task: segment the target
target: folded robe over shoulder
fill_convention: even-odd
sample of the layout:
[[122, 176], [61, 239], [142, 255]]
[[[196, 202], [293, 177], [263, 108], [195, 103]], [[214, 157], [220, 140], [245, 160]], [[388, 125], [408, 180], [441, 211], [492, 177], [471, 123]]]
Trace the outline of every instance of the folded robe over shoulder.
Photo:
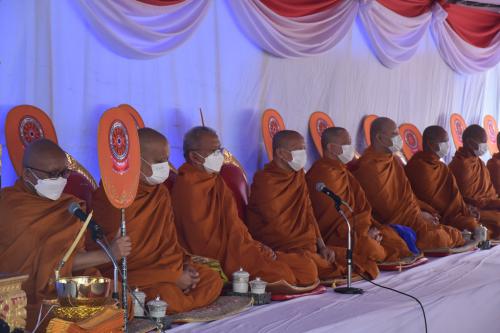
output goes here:
[[[332, 200], [324, 194], [316, 190], [316, 183], [322, 182], [350, 206], [353, 212], [343, 208], [350, 221], [355, 234], [354, 253], [359, 255], [358, 261], [374, 278], [378, 273], [377, 262], [389, 261], [393, 262], [412, 255], [405, 242], [391, 227], [382, 225], [373, 219], [371, 207], [366, 198], [364, 191], [354, 177], [342, 162], [326, 158], [322, 158], [315, 162], [306, 175], [311, 201], [318, 224], [325, 243], [332, 246], [346, 246], [348, 229], [344, 220], [335, 207]], [[368, 236], [368, 232], [371, 227], [379, 228], [383, 237], [380, 243]]]
[[311, 204], [303, 170], [297, 172], [280, 168], [275, 162], [270, 162], [263, 169], [255, 174], [251, 189], [251, 193], [247, 210], [247, 224], [252, 235], [258, 240], [276, 250], [292, 253], [308, 253], [317, 265], [320, 278], [326, 280], [342, 275], [345, 270], [345, 264], [343, 265], [345, 249], [338, 247], [332, 247], [336, 254], [336, 264], [330, 264], [317, 254], [317, 243], [320, 233]]
[[[19, 178], [14, 186], [2, 189], [0, 193], [0, 272], [5, 273], [29, 274], [28, 280], [23, 284], [22, 288], [27, 294], [28, 304], [27, 308], [28, 314], [27, 329], [32, 330], [35, 324], [41, 302], [45, 299], [52, 299], [56, 298], [54, 284], [54, 272], [60, 261], [75, 239], [82, 225], [77, 219], [68, 212], [68, 207], [71, 202], [81, 202], [71, 195], [63, 194], [60, 199], [54, 201], [49, 199], [43, 198], [29, 191], [23, 181]], [[71, 276], [74, 253], [83, 249], [83, 243], [80, 243], [60, 273], [61, 277]]]
[[220, 262], [226, 275], [231, 278], [233, 272], [237, 271], [241, 267], [250, 273], [252, 277], [258, 276], [269, 283], [284, 280], [291, 284], [300, 285], [310, 285], [317, 281], [318, 277], [314, 262], [305, 255], [277, 252], [274, 260], [272, 252], [261, 243], [253, 239], [243, 221], [239, 218], [234, 197], [219, 174], [210, 174], [187, 163], [179, 168], [179, 175], [173, 188], [172, 194], [176, 225], [181, 243], [191, 253], [216, 259]]
[[[125, 211], [127, 234], [131, 239], [132, 247], [131, 254], [127, 257], [128, 271], [128, 282], [131, 288], [137, 287], [147, 295], [148, 299], [152, 299], [158, 295], [169, 304], [168, 313], [184, 312], [211, 304], [219, 296], [223, 283], [218, 273], [205, 266], [192, 264], [200, 275], [200, 281], [196, 288], [185, 294], [175, 284], [178, 279], [182, 275], [184, 262], [189, 261], [184, 249], [178, 244], [170, 195], [166, 187], [162, 185], [149, 186], [140, 183], [135, 201]], [[93, 197], [94, 218], [102, 226], [107, 238], [111, 241], [115, 236], [120, 227], [121, 219], [121, 211], [111, 205], [101, 185]], [[108, 277], [113, 278], [113, 268], [110, 263], [101, 267], [102, 273]]]
[[408, 163], [405, 168], [406, 173], [414, 192], [418, 199], [425, 202], [433, 207], [441, 217], [441, 223], [455, 227], [461, 230], [467, 229], [473, 233], [479, 222], [471, 215], [468, 208], [461, 194], [453, 174], [449, 168], [442, 162], [436, 154], [429, 152], [424, 152], [420, 151], [413, 156]]
[[368, 147], [358, 161], [357, 169], [353, 173], [363, 188], [372, 207], [372, 211], [376, 220], [384, 224], [401, 224], [412, 228], [417, 233], [417, 245], [421, 250], [441, 248], [449, 248], [462, 245], [464, 242], [459, 229], [444, 225], [435, 225], [421, 216], [421, 210], [418, 202], [413, 192], [409, 181], [402, 166], [391, 153], [378, 153], [372, 147]]

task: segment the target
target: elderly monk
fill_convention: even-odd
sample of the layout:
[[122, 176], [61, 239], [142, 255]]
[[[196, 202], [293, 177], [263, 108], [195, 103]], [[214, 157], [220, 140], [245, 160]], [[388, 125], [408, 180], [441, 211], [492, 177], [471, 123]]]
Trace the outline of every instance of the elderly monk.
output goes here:
[[[325, 245], [316, 221], [309, 197], [309, 193], [305, 179], [304, 168], [307, 158], [304, 139], [297, 131], [284, 130], [275, 134], [272, 144], [273, 148], [273, 160], [255, 174], [247, 209], [247, 224], [252, 235], [258, 240], [275, 250], [291, 253], [303, 253], [307, 255], [315, 262], [320, 279], [326, 280], [341, 276], [345, 270], [345, 266], [340, 263], [345, 257], [335, 255], [335, 249]], [[337, 253], [345, 252], [345, 249], [338, 248]]]
[[[13, 187], [4, 188], [0, 193], [0, 272], [26, 274], [30, 276], [23, 286], [27, 294], [28, 302], [28, 317], [27, 328], [31, 331], [36, 323], [36, 318], [42, 300], [55, 298], [54, 279], [54, 271], [73, 242], [82, 226], [81, 222], [68, 212], [68, 206], [73, 202], [84, 203], [74, 197], [63, 193], [69, 173], [65, 152], [56, 144], [46, 139], [40, 139], [26, 147], [23, 159], [23, 173]], [[84, 252], [82, 241], [59, 274], [63, 276], [71, 276], [71, 272], [76, 272], [108, 262], [104, 253], [100, 251]], [[112, 245], [112, 251], [118, 259], [130, 252], [130, 241], [126, 238], [117, 238]]]
[[487, 152], [487, 138], [485, 130], [478, 125], [470, 125], [464, 131], [462, 136], [463, 146], [457, 150], [449, 166], [455, 177], [461, 193], [466, 203], [470, 204], [480, 209], [481, 221], [489, 229], [491, 237], [496, 239], [500, 237], [500, 220], [498, 213], [500, 210], [500, 200], [491, 180], [489, 172], [483, 161], [479, 158]]
[[[140, 288], [150, 300], [158, 295], [169, 304], [168, 313], [175, 313], [184, 312], [210, 304], [219, 296], [223, 283], [218, 273], [205, 266], [197, 265], [192, 262], [178, 242], [170, 196], [168, 189], [162, 184], [169, 176], [169, 165], [168, 161], [170, 150], [167, 140], [161, 133], [149, 128], [138, 129], [141, 155], [141, 173], [137, 195], [133, 203], [125, 211], [127, 223], [127, 233], [135, 249], [128, 257], [128, 282], [130, 286]], [[118, 232], [120, 228], [121, 213], [119, 209], [114, 208], [108, 200], [101, 185], [93, 199], [94, 215], [109, 238]], [[111, 277], [113, 273], [113, 267], [109, 265], [102, 269], [104, 275]]]
[[345, 165], [353, 159], [355, 150], [352, 144], [350, 135], [346, 129], [339, 127], [326, 128], [322, 135], [321, 140], [324, 157], [316, 161], [306, 175], [306, 179], [313, 208], [323, 238], [328, 246], [335, 246], [346, 247], [348, 230], [344, 220], [335, 207], [332, 200], [324, 194], [316, 190], [316, 184], [322, 182], [350, 206], [353, 211], [352, 214], [344, 208], [354, 230], [354, 254], [358, 254], [358, 260], [372, 277], [376, 277], [378, 273], [377, 262], [390, 261], [396, 261], [412, 255], [405, 242], [391, 227], [382, 225], [373, 219], [371, 207], [367, 200], [363, 190], [357, 181]]
[[219, 139], [215, 131], [207, 127], [195, 127], [185, 134], [183, 146], [186, 163], [180, 167], [179, 174], [172, 191], [175, 220], [181, 242], [187, 250], [194, 254], [209, 257], [219, 261], [225, 273], [231, 278], [232, 273], [242, 268], [250, 273], [252, 277], [258, 276], [269, 283], [284, 280], [293, 285], [309, 285], [316, 282], [318, 278], [314, 264], [308, 257], [300, 254], [289, 254], [273, 251], [259, 242], [253, 239], [243, 221], [239, 218], [235, 200], [231, 191], [226, 185], [219, 173], [223, 164], [223, 154]]
[[[358, 161], [357, 170], [353, 173], [363, 188], [371, 205], [374, 217], [383, 224], [397, 224], [409, 227], [416, 233], [416, 246], [422, 250], [441, 248], [450, 248], [463, 245], [464, 241], [459, 230], [449, 226], [439, 224], [438, 217], [422, 210], [412, 190], [410, 183], [405, 174], [404, 168], [393, 154], [401, 149], [402, 141], [395, 122], [388, 118], [379, 117], [372, 123], [370, 131], [371, 146], [367, 148], [363, 155]], [[426, 205], [431, 212], [435, 213], [430, 206]]]
[[499, 148], [499, 152], [495, 153], [487, 163], [487, 167], [490, 174], [490, 177], [497, 194], [498, 195], [500, 195], [500, 131], [497, 135], [497, 148]]
[[[461, 194], [454, 176], [446, 164], [443, 163], [440, 159], [447, 155], [449, 150], [449, 140], [448, 135], [445, 129], [439, 126], [430, 126], [425, 129], [423, 133], [423, 151], [417, 152], [410, 160], [405, 168], [406, 173], [416, 197], [433, 207], [441, 217], [441, 223], [452, 226], [460, 230], [468, 230], [471, 232], [475, 232], [479, 231], [477, 218], [479, 217], [477, 209], [466, 204]], [[481, 218], [481, 222], [488, 223], [488, 219]]]

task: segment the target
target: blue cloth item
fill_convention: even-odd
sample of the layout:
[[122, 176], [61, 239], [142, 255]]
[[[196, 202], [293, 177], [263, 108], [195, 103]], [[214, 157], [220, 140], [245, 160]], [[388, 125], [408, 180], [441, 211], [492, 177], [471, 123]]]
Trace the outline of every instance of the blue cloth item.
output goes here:
[[420, 250], [417, 248], [416, 243], [417, 238], [415, 232], [412, 228], [405, 226], [397, 224], [390, 224], [390, 225], [399, 235], [406, 243], [410, 251], [415, 254], [420, 254]]

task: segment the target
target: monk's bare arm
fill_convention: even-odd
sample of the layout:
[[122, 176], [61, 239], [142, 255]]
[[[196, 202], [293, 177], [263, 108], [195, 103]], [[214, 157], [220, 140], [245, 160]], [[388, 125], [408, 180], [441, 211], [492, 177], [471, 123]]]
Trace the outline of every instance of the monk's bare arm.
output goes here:
[[[89, 268], [96, 267], [103, 264], [110, 262], [109, 258], [106, 255], [102, 250], [96, 250], [94, 251], [88, 251], [90, 252], [82, 251], [76, 253], [73, 263], [73, 271], [80, 271]], [[118, 237], [113, 240], [111, 247], [111, 251], [116, 260], [118, 260], [124, 257], [129, 255], [131, 251], [131, 243], [129, 237]]]

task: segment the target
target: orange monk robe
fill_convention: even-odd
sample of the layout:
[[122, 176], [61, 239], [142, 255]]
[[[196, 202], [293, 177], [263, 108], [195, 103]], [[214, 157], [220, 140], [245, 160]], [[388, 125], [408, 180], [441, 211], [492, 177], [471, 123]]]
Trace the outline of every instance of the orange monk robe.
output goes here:
[[[140, 184], [135, 201], [125, 211], [127, 234], [131, 238], [132, 252], [127, 258], [128, 270], [128, 285], [133, 288], [137, 287], [146, 294], [148, 299], [152, 299], [158, 295], [169, 304], [168, 313], [184, 312], [210, 304], [219, 296], [223, 283], [218, 273], [205, 266], [191, 263], [200, 275], [200, 283], [186, 295], [174, 282], [182, 275], [184, 262], [189, 262], [189, 258], [182, 247], [178, 244], [170, 196], [166, 187], [162, 185], [150, 186]], [[93, 200], [94, 218], [102, 227], [108, 240], [112, 240], [120, 227], [121, 211], [113, 207], [107, 198], [102, 186], [95, 192]], [[112, 278], [113, 274], [113, 266], [108, 264], [101, 268], [103, 275]]]
[[354, 174], [363, 188], [372, 208], [372, 212], [376, 220], [384, 224], [398, 224], [410, 227], [417, 233], [417, 246], [421, 250], [456, 247], [464, 244], [460, 231], [452, 227], [444, 225], [435, 225], [421, 216], [422, 211], [412, 189], [409, 181], [402, 166], [391, 153], [378, 153], [372, 147], [368, 147], [358, 161], [358, 165]]
[[292, 253], [305, 253], [313, 259], [316, 264], [320, 279], [325, 280], [341, 276], [345, 271], [346, 266], [340, 263], [345, 261], [345, 249], [339, 248], [332, 248], [335, 252], [337, 262], [332, 265], [317, 253], [317, 240], [321, 235], [316, 221], [309, 197], [304, 171], [297, 172], [290, 170], [285, 170], [277, 166], [275, 162], [270, 162], [261, 170], [256, 173], [251, 188], [251, 193], [247, 210], [247, 224], [251, 234], [258, 240], [276, 250]]
[[[29, 191], [23, 180], [19, 179], [13, 187], [4, 188], [0, 193], [0, 273], [10, 273], [29, 274], [29, 279], [21, 286], [27, 295], [28, 304], [27, 309], [28, 314], [27, 327], [30, 331], [34, 328], [41, 302], [45, 299], [56, 299], [54, 284], [54, 271], [78, 234], [83, 224], [68, 212], [68, 207], [71, 202], [83, 203], [71, 195], [63, 194], [60, 199], [55, 201], [41, 197]], [[60, 272], [60, 276], [64, 277], [71, 276], [74, 253]], [[83, 244], [82, 241], [73, 252], [81, 251]]]
[[500, 237], [500, 200], [491, 180], [489, 171], [482, 160], [478, 157], [461, 147], [456, 152], [449, 166], [455, 177], [461, 193], [466, 203], [468, 203], [480, 209], [480, 221], [490, 230], [492, 239]]
[[297, 254], [276, 253], [276, 258], [273, 258], [273, 253], [251, 237], [247, 228], [239, 217], [234, 197], [231, 191], [226, 185], [219, 174], [210, 174], [186, 163], [179, 170], [179, 174], [172, 191], [173, 204], [177, 229], [181, 243], [191, 253], [215, 259], [220, 262], [225, 274], [230, 278], [234, 272], [242, 268], [250, 273], [252, 277], [259, 277], [268, 282], [283, 280], [295, 285], [309, 285], [317, 281], [318, 277], [315, 268], [314, 262], [305, 256]]
[[[316, 190], [316, 183], [322, 182], [350, 206], [353, 212], [343, 208], [354, 230], [354, 252], [362, 262], [362, 266], [373, 276], [378, 274], [377, 262], [390, 261], [396, 261], [412, 255], [405, 242], [391, 227], [382, 225], [372, 218], [372, 209], [366, 198], [364, 191], [351, 173], [342, 162], [326, 158], [322, 158], [315, 162], [306, 175], [306, 179], [313, 208], [323, 239], [327, 245], [345, 247], [347, 243], [348, 228], [343, 218], [336, 209], [332, 200], [324, 194]], [[379, 229], [382, 235], [382, 240], [380, 244], [367, 234], [371, 226]]]
[[496, 191], [497, 195], [500, 195], [500, 153], [495, 153], [490, 160], [488, 160], [487, 164], [488, 172], [489, 170], [491, 180]]
[[441, 217], [441, 223], [454, 227], [460, 230], [468, 230], [473, 232], [478, 225], [477, 219], [471, 215], [467, 206], [461, 194], [453, 174], [447, 166], [442, 162], [436, 154], [427, 152], [420, 151], [413, 156], [405, 167], [406, 174], [411, 184], [413, 191], [417, 198], [433, 207]]

